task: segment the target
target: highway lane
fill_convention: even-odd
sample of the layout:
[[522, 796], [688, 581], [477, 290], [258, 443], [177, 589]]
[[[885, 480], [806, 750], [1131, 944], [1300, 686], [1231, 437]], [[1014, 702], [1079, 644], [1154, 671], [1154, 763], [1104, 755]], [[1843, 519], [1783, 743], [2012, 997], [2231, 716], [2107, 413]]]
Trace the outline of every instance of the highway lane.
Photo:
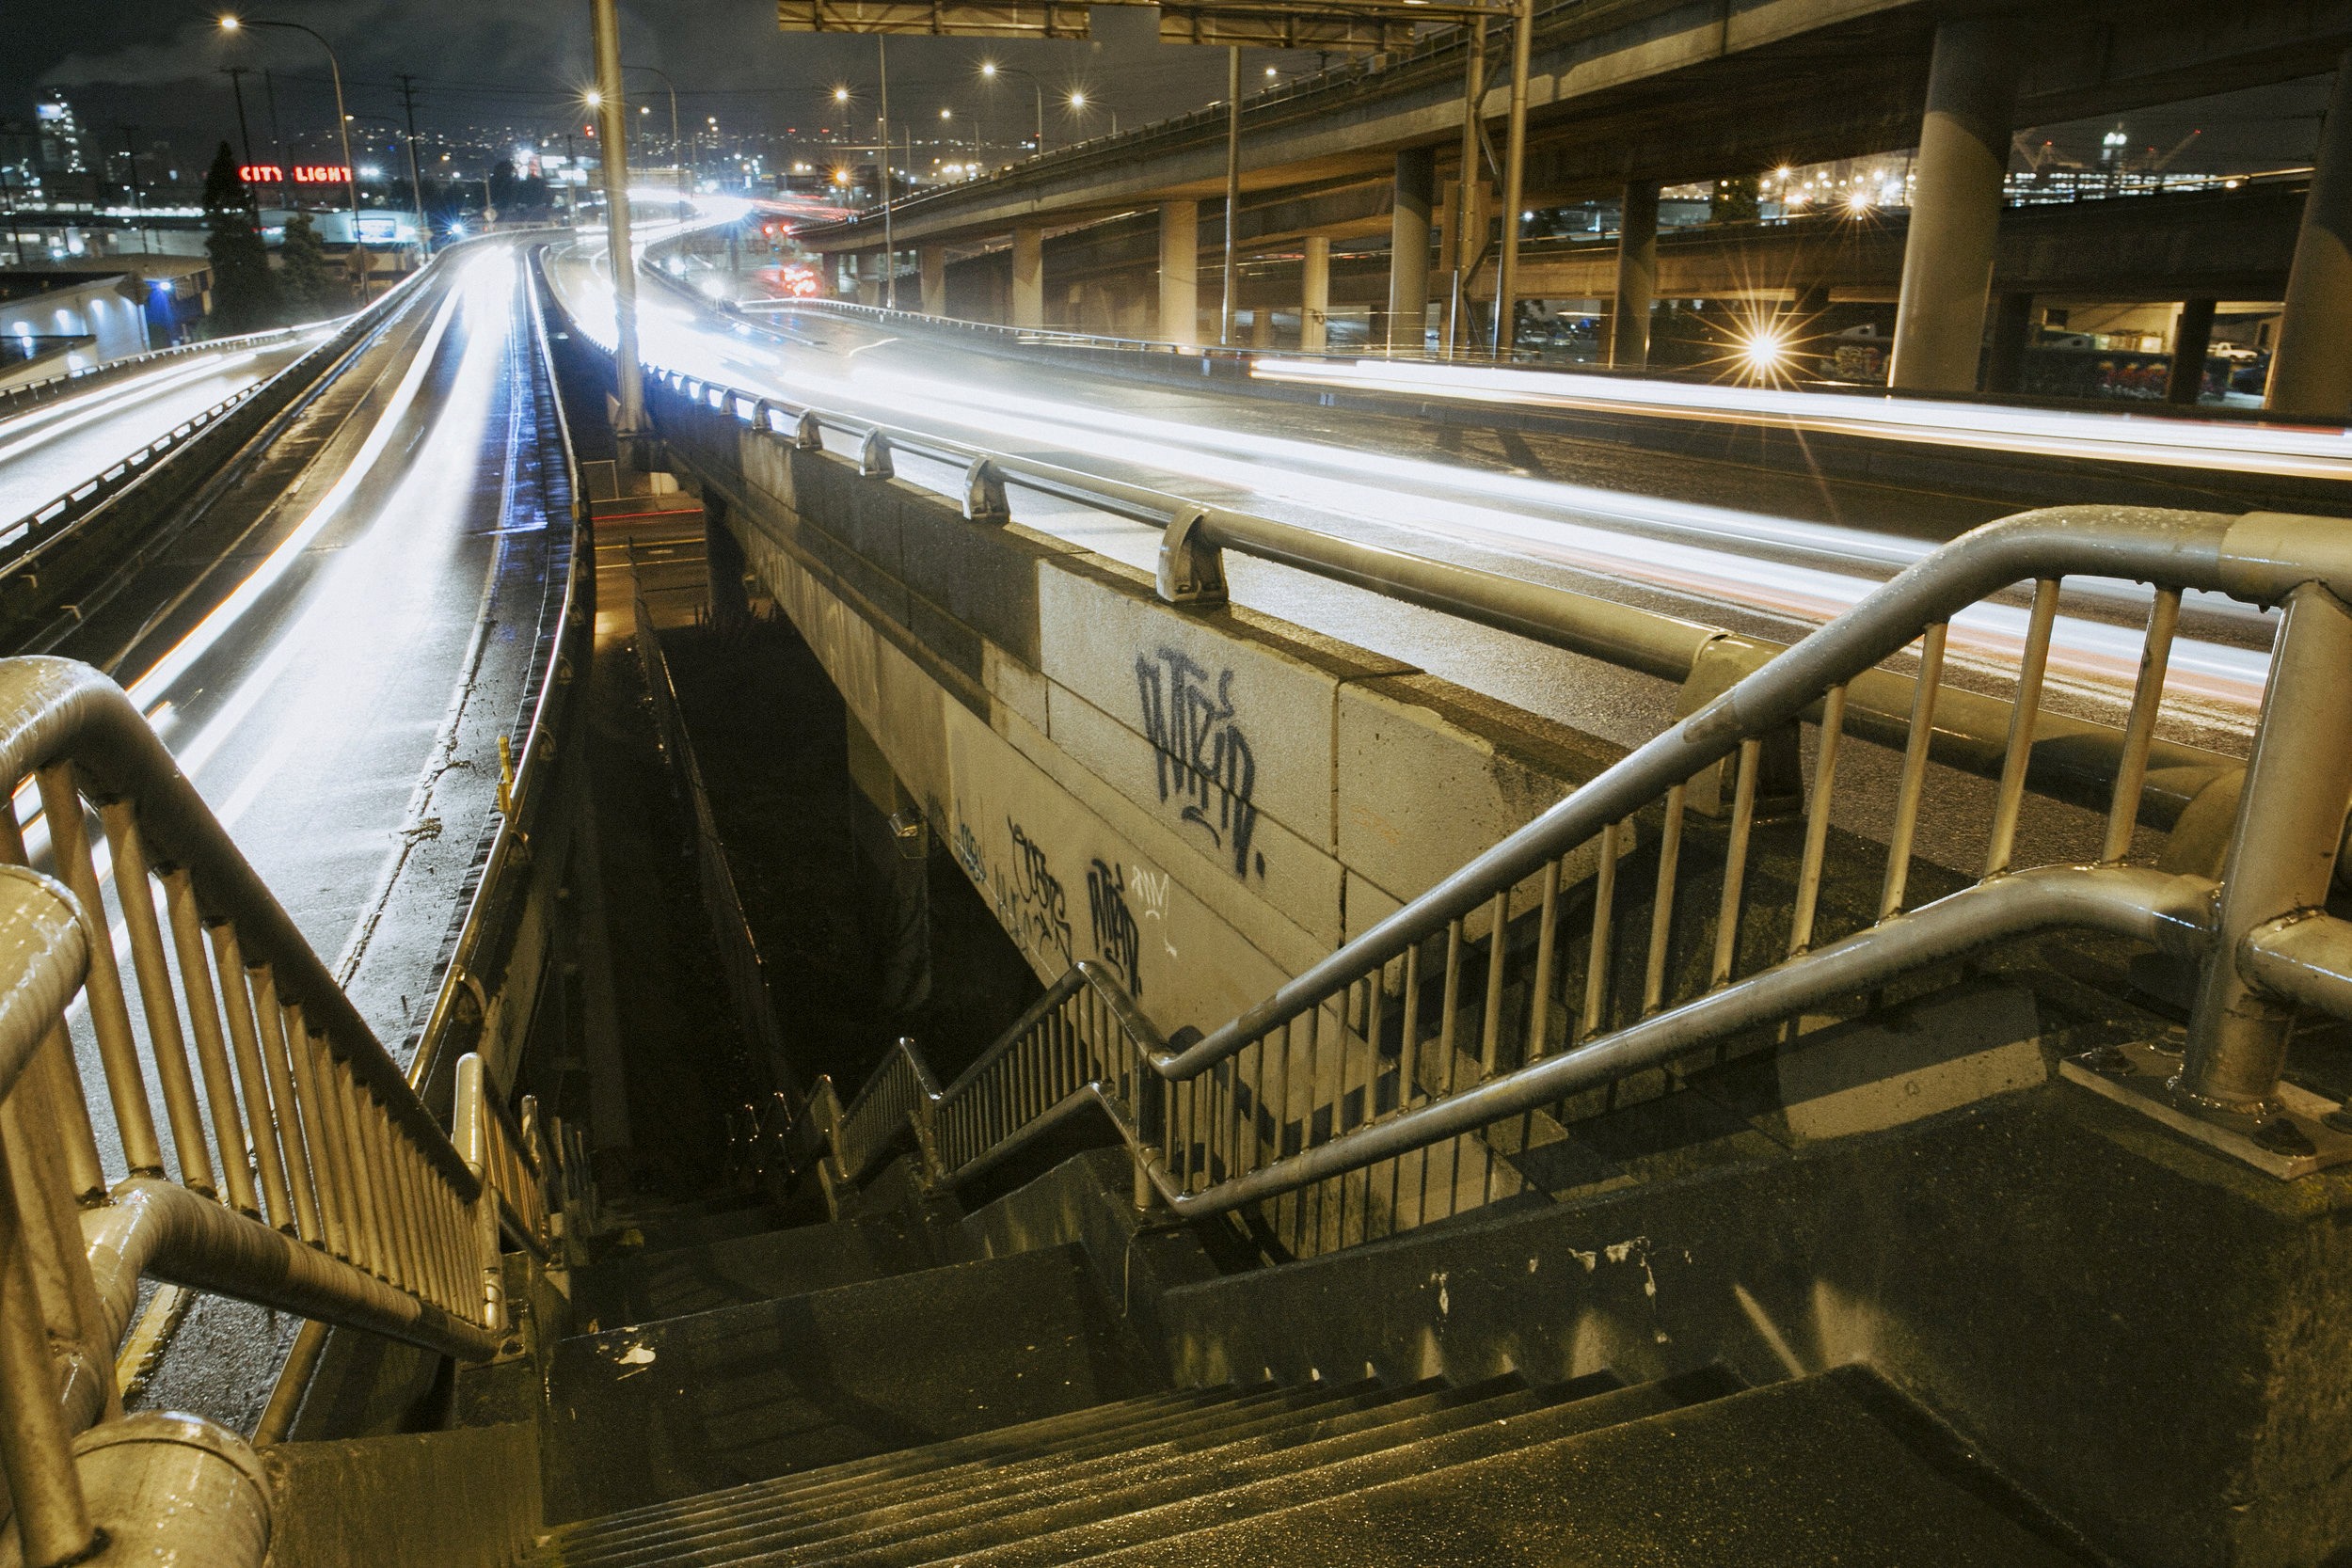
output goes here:
[[[755, 336], [654, 287], [642, 293], [648, 358], [697, 375], [1396, 546], [1480, 564], [1781, 640], [1798, 637], [1995, 508], [1926, 491], [1844, 484], [1715, 464], [1698, 495], [1684, 470], [1709, 467], [1622, 453], [1607, 483], [1593, 483], [1591, 443], [1463, 442], [1459, 429], [1255, 399], [1208, 385], [1198, 390], [1021, 363], [863, 320], [805, 310]], [[1250, 603], [1406, 658], [1474, 688], [1629, 744], [1654, 731], [1659, 705], [1627, 697], [1621, 685], [1470, 637], [1403, 634], [1413, 614], [1375, 600], [1336, 621], [1327, 586], [1252, 571]], [[2193, 600], [2171, 677], [2180, 737], [2242, 747], [2268, 658], [2269, 618], [2222, 600]], [[2131, 584], [2071, 583], [2054, 651], [2054, 702], [2089, 716], [2113, 719], [2134, 673], [2146, 593]], [[2026, 620], [2022, 597], [1980, 606], [1955, 625], [1952, 652], [1963, 677], [1996, 689], [2013, 668]], [[1023, 517], [1143, 567], [1157, 544], [1149, 529], [1065, 509], [1029, 506]], [[592, 337], [611, 314], [596, 259], [576, 253], [558, 265], [559, 288], [580, 304]]]
[[[543, 403], [534, 380], [519, 249], [497, 240], [447, 255], [360, 360], [315, 458], [239, 548], [204, 575], [180, 610], [134, 645], [120, 669], [131, 692], [250, 861], [394, 1052], [429, 1008], [433, 968], [479, 840], [494, 815], [498, 737], [516, 715], [538, 619], [548, 528], [534, 442]], [[222, 1299], [200, 1298], [146, 1393], [150, 1405], [196, 1408], [245, 1428], [258, 1416], [292, 1322]], [[87, 1030], [75, 1031], [86, 1084], [102, 1082]], [[36, 822], [31, 844], [38, 856], [47, 836]]]
[[110, 468], [115, 463], [207, 408], [284, 369], [333, 329], [324, 324], [282, 341], [167, 359], [148, 370], [0, 420], [0, 527], [9, 524]]

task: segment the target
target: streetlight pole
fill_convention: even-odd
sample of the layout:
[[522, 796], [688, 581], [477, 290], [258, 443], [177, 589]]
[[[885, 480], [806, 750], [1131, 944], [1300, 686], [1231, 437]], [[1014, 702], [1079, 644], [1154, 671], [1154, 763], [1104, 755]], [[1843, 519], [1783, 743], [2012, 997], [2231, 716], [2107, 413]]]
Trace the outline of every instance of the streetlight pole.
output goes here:
[[414, 117], [415, 98], [415, 76], [404, 72], [397, 75], [403, 99], [405, 123], [406, 144], [417, 222], [418, 245], [421, 257], [430, 255], [430, 231], [422, 202], [421, 172], [417, 150], [417, 135]]
[[607, 203], [608, 257], [615, 305], [617, 409], [615, 436], [627, 454], [643, 437], [645, 428], [637, 310], [637, 283], [629, 228], [626, 103], [622, 89], [616, 0], [592, 0], [594, 50], [598, 85], [593, 101], [599, 116], [600, 162]]
[[[318, 42], [329, 59], [336, 106], [337, 125], [345, 174], [355, 255], [366, 257], [358, 233], [358, 205], [356, 177], [351, 156], [348, 133], [349, 118], [345, 110], [339, 62], [331, 46], [320, 33], [304, 24], [280, 21], [243, 18], [230, 14], [220, 17], [219, 26], [225, 31], [233, 33], [244, 27], [270, 27], [303, 32]], [[369, 272], [361, 272], [361, 297], [364, 304], [370, 285]]]
[[1528, 87], [1531, 64], [1534, 0], [1518, 0], [1515, 25], [1513, 73], [1509, 100], [1501, 250], [1498, 263], [1493, 351], [1495, 359], [1503, 359], [1515, 345], [1517, 271], [1521, 232]]
[[1237, 44], [1228, 47], [1228, 101], [1221, 301], [1219, 344], [1231, 347], [1234, 341], [1237, 269], [1237, 223], [1240, 190], [1240, 168], [1239, 154], [1241, 114], [1240, 102], [1241, 51]]
[[1013, 68], [1003, 67], [993, 61], [985, 61], [980, 68], [982, 76], [992, 80], [1000, 75], [1020, 76], [1031, 83], [1035, 96], [1036, 125], [1034, 148], [1037, 154], [1043, 153], [1043, 139], [1044, 120], [1042, 107], [1042, 83], [1034, 73]]
[[676, 92], [674, 80], [660, 68], [644, 65], [624, 65], [622, 69], [649, 71], [661, 78], [667, 89], [673, 139], [674, 181], [679, 191], [679, 218], [683, 221], [688, 204], [685, 161], [680, 137]]
[[881, 156], [885, 248], [884, 276], [884, 304], [886, 309], [896, 310], [897, 255], [893, 229], [895, 184], [890, 166], [892, 147], [889, 127], [886, 44], [887, 34], [877, 34], [880, 111], [878, 141], [882, 149]]

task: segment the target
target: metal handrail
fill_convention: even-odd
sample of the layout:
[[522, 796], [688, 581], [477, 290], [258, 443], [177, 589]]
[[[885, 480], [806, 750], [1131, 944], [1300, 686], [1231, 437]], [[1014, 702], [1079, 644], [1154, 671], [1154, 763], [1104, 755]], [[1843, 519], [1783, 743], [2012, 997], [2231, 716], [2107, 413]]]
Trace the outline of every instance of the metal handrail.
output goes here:
[[[68, 1561], [90, 1541], [65, 1440], [73, 1432], [120, 1414], [110, 1370], [144, 1279], [160, 1278], [475, 1360], [496, 1355], [506, 1335], [498, 1246], [501, 1199], [531, 1216], [530, 1180], [545, 1173], [485, 1096], [471, 1097], [460, 1132], [482, 1158], [471, 1168], [121, 689], [87, 666], [49, 657], [0, 661], [0, 772], [10, 804], [0, 816], [0, 1256], [21, 1273], [0, 1283], [0, 1456], [28, 1561]], [[36, 876], [13, 802], [30, 787], [40, 800], [34, 848], [56, 867], [57, 882]], [[78, 996], [103, 1081], [85, 1088], [67, 1025]], [[127, 986], [109, 932], [120, 926], [131, 959]], [[105, 839], [105, 876], [92, 846], [91, 816]], [[151, 1076], [165, 1113], [159, 1127], [149, 1098]]]
[[233, 352], [282, 341], [326, 323], [313, 323], [263, 330], [259, 332], [170, 346], [109, 361], [79, 371], [16, 385], [0, 391], [0, 420], [10, 416], [17, 402], [39, 404], [56, 401], [126, 376], [162, 361], [199, 355]]

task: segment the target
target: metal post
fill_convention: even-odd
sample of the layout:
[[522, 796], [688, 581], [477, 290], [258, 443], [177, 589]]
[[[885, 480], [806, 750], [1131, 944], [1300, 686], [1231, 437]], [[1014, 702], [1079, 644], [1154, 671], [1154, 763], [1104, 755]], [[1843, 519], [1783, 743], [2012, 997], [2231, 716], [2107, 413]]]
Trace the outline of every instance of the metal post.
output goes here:
[[617, 400], [616, 436], [625, 443], [641, 439], [645, 432], [637, 313], [637, 288], [628, 222], [626, 106], [622, 89], [616, 0], [592, 0], [603, 183], [607, 201], [608, 256], [614, 296], [616, 334], [615, 363]]
[[415, 77], [404, 71], [397, 76], [403, 100], [405, 121], [407, 156], [410, 166], [412, 193], [418, 227], [418, 244], [421, 255], [430, 252], [430, 233], [422, 203], [421, 172], [417, 153], [417, 135], [414, 119]]
[[1524, 178], [1528, 82], [1531, 68], [1534, 0], [1519, 0], [1515, 24], [1513, 71], [1509, 101], [1501, 248], [1498, 264], [1493, 344], [1495, 358], [1506, 358], [1515, 343], [1516, 292]]
[[878, 142], [881, 148], [881, 181], [883, 204], [884, 245], [884, 306], [896, 310], [897, 256], [892, 228], [895, 188], [889, 159], [892, 149], [889, 128], [886, 49], [886, 35], [877, 34], [880, 84], [880, 115]]
[[2259, 1116], [2268, 1107], [2285, 1060], [2293, 1010], [2254, 992], [2239, 971], [2238, 955], [2247, 934], [2275, 920], [2326, 903], [2352, 796], [2352, 711], [2342, 696], [2352, 673], [2352, 609], [2316, 583], [2305, 583], [2288, 596], [2224, 867], [2215, 940], [2193, 1011], [2183, 1070], [2173, 1085], [2183, 1099], [2213, 1108]]
[[1222, 285], [1218, 342], [1225, 347], [1234, 345], [1237, 266], [1237, 224], [1240, 191], [1240, 109], [1241, 49], [1235, 44], [1228, 49], [1227, 134], [1223, 232]]
[[1444, 346], [1447, 356], [1452, 357], [1463, 337], [1461, 318], [1467, 310], [1470, 270], [1484, 243], [1483, 224], [1478, 220], [1481, 158], [1481, 125], [1486, 89], [1486, 18], [1481, 14], [1471, 20], [1469, 55], [1465, 70], [1464, 113], [1457, 185], [1451, 224], [1450, 294]]

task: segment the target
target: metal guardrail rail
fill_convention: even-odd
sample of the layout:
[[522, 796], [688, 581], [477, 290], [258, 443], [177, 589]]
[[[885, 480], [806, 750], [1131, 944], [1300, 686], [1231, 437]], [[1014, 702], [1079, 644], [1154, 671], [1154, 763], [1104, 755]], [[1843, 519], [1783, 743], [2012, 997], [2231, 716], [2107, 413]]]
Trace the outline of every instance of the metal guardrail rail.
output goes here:
[[234, 351], [285, 341], [319, 324], [310, 324], [178, 345], [113, 360], [84, 370], [17, 385], [0, 391], [0, 419], [8, 418], [29, 406], [72, 397], [171, 359]]

